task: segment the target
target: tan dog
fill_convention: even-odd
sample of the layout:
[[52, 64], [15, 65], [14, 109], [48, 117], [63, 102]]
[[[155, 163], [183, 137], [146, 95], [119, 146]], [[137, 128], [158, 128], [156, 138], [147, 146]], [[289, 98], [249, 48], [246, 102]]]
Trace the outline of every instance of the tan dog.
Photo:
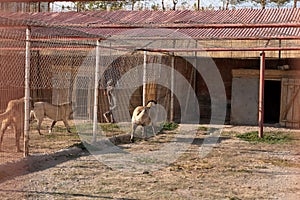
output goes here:
[[132, 128], [130, 140], [132, 142], [134, 142], [134, 133], [137, 127], [140, 125], [143, 127], [143, 135], [147, 138], [146, 132], [145, 130], [145, 126], [147, 126], [151, 125], [153, 133], [155, 136], [155, 132], [154, 128], [153, 123], [150, 116], [149, 111], [150, 110], [152, 106], [156, 105], [158, 103], [154, 100], [151, 100], [147, 102], [146, 106], [139, 106], [134, 109], [132, 117]]
[[55, 105], [45, 102], [38, 102], [34, 103], [34, 109], [33, 109], [30, 114], [32, 119], [33, 115], [37, 121], [38, 125], [37, 128], [40, 135], [41, 135], [40, 128], [41, 128], [41, 124], [45, 116], [46, 117], [47, 117], [55, 121], [53, 121], [49, 130], [49, 133], [51, 133], [53, 128], [57, 121], [63, 121], [65, 126], [66, 126], [68, 132], [71, 133], [69, 124], [68, 123], [68, 119], [70, 119], [73, 113], [72, 104], [72, 102], [59, 105]]
[[0, 151], [3, 139], [4, 134], [6, 130], [9, 126], [13, 127], [13, 128], [15, 132], [15, 139], [16, 144], [17, 152], [21, 151], [20, 147], [19, 142], [21, 136], [24, 131], [24, 98], [23, 98], [18, 99], [9, 101], [6, 111], [4, 113], [0, 114], [0, 120], [3, 120], [2, 123], [0, 134], [1, 134], [0, 141]]

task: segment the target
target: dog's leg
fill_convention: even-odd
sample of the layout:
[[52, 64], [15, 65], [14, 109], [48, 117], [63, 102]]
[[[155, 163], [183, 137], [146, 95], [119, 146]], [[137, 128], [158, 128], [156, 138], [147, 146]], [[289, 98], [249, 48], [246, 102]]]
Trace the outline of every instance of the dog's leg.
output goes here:
[[4, 132], [1, 128], [0, 135], [1, 133], [0, 146], [0, 151], [2, 151], [2, 144]]
[[63, 120], [63, 122], [65, 126], [67, 129], [68, 133], [71, 133], [70, 127], [67, 120]]
[[142, 126], [143, 130], [143, 136], [144, 140], [147, 140], [147, 133], [146, 126]]
[[49, 130], [49, 133], [52, 133], [52, 130], [57, 121], [53, 121]]
[[112, 110], [110, 110], [110, 115], [111, 123], [115, 123], [115, 121]]
[[156, 135], [155, 129], [153, 123], [151, 123], [152, 130], [153, 132], [153, 136], [157, 136]]
[[29, 123], [31, 124], [32, 123], [35, 121], [36, 121], [35, 113], [34, 110], [31, 110], [30, 113]]
[[133, 123], [132, 125], [132, 129], [130, 141], [133, 143], [134, 141], [134, 133], [137, 127], [137, 125]]
[[108, 112], [105, 112], [103, 115], [105, 119], [105, 120], [108, 124], [110, 122], [108, 118], [107, 117]]
[[16, 144], [16, 148], [17, 152], [21, 152], [19, 141], [20, 141], [20, 137], [22, 133], [22, 130], [21, 129], [16, 127], [17, 126], [13, 126], [15, 127], [15, 136], [16, 142], [15, 140]]
[[6, 121], [3, 121], [1, 126], [0, 135], [1, 133], [0, 142], [0, 151], [2, 151], [1, 147], [2, 145], [3, 137], [5, 132], [9, 125], [10, 124]]
[[40, 132], [41, 126], [41, 124], [43, 119], [37, 119], [37, 128], [39, 135], [42, 135], [41, 130]]

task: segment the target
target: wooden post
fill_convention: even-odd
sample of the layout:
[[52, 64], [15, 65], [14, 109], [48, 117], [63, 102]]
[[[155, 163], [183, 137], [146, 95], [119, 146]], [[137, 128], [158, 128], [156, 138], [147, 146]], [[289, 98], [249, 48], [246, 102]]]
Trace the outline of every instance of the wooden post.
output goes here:
[[259, 88], [259, 100], [258, 119], [259, 131], [258, 136], [259, 138], [263, 138], [263, 134], [264, 118], [264, 84], [265, 74], [264, 76], [265, 70], [265, 53], [263, 50], [260, 55], [260, 71]]
[[96, 54], [95, 52], [96, 60], [95, 69], [94, 92], [94, 103], [93, 108], [94, 106], [93, 113], [93, 136], [92, 143], [95, 143], [97, 139], [97, 131], [98, 117], [97, 113], [98, 111], [98, 98], [99, 94], [98, 90], [99, 88], [98, 84], [100, 68], [99, 64], [100, 56], [99, 47], [100, 43], [98, 39], [97, 41], [96, 46]]
[[30, 117], [30, 36], [31, 34], [30, 27], [27, 27], [26, 32], [26, 40], [25, 59], [25, 88], [24, 107], [24, 151], [24, 157], [27, 157], [29, 154], [29, 131], [30, 127], [29, 123]]

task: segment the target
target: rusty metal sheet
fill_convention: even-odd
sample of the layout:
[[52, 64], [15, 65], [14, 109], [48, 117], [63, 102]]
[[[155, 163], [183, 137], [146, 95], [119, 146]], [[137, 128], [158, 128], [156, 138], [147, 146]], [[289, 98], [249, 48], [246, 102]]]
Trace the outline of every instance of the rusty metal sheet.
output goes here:
[[[40, 35], [60, 35], [63, 37], [69, 36], [86, 37], [102, 37], [106, 38], [115, 34], [119, 34], [129, 29], [139, 27], [141, 28], [148, 27], [148, 33], [145, 32], [142, 34], [149, 35], [155, 34], [155, 28], [165, 28], [165, 25], [172, 25], [171, 28], [177, 29], [182, 33], [194, 38], [203, 39], [219, 38], [240, 39], [248, 38], [252, 39], [281, 38], [291, 39], [300, 38], [300, 9], [285, 8], [281, 9], [248, 9], [226, 10], [196, 11], [185, 10], [183, 11], [151, 11], [147, 10], [143, 11], [99, 11], [77, 12], [53, 12], [31, 13], [0, 13], [0, 25], [4, 27], [7, 26], [21, 26], [46, 27], [43, 34], [43, 29], [36, 29]], [[213, 27], [202, 27], [197, 25], [213, 25]], [[243, 27], [243, 25], [250, 25], [254, 26]], [[230, 27], [227, 25], [235, 25], [235, 27]], [[277, 24], [276, 28], [271, 26]], [[54, 28], [58, 28], [57, 32]]]

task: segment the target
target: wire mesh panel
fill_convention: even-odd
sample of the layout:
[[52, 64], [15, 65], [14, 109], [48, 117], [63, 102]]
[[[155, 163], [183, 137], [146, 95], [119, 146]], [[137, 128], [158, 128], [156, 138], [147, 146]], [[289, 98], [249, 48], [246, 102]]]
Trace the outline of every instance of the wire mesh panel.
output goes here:
[[[93, 84], [95, 73], [95, 41], [91, 40], [77, 41], [72, 39], [68, 39], [54, 35], [46, 36], [42, 34], [46, 31], [50, 31], [55, 32], [55, 30], [62, 31], [61, 28], [56, 27], [51, 29], [47, 28], [37, 30], [36, 35], [32, 34], [32, 40], [31, 77], [30, 87], [31, 89], [31, 97], [34, 102], [46, 102], [55, 106], [53, 116], [46, 114], [47, 118], [43, 121], [40, 132], [44, 135], [54, 135], [57, 137], [67, 137], [74, 144], [74, 137], [79, 141], [77, 130], [74, 123], [74, 119], [90, 119], [92, 116], [93, 97], [92, 99], [94, 85]], [[37, 136], [37, 142], [30, 146], [32, 152], [37, 152], [41, 151], [38, 137], [44, 137], [37, 134], [37, 124], [32, 123], [31, 134]], [[71, 109], [65, 111], [63, 106], [71, 102]], [[50, 148], [44, 147], [43, 151], [47, 152], [54, 151]], [[52, 126], [52, 121], [58, 121], [58, 125]], [[55, 138], [53, 143], [61, 142], [59, 138]], [[68, 142], [59, 148], [67, 148]], [[51, 126], [54, 128], [52, 133], [50, 133]], [[69, 123], [71, 128], [68, 127], [65, 122]], [[44, 111], [47, 112], [46, 106]], [[34, 105], [34, 113], [36, 111]], [[44, 37], [46, 39], [40, 39]]]
[[[0, 130], [1, 138], [1, 142], [0, 163], [14, 160], [21, 157], [23, 155], [20, 153], [16, 153], [22, 146], [22, 140], [17, 139], [21, 133], [19, 129], [17, 129], [15, 134], [12, 125], [13, 121], [11, 115], [7, 115], [10, 111], [11, 106], [17, 113], [21, 112], [24, 107], [24, 101], [15, 102], [14, 104], [10, 103], [11, 100], [18, 99], [24, 97], [25, 57], [25, 30], [18, 29], [0, 28], [0, 92], [1, 96], [0, 101], [0, 113], [2, 113], [0, 118], [1, 124], [1, 132]], [[19, 113], [20, 118], [17, 122], [16, 128], [22, 128], [24, 118]]]
[[[11, 116], [7, 116], [9, 103], [24, 97], [25, 85], [25, 70], [26, 62], [30, 63], [30, 103], [30, 110], [34, 108], [34, 102], [45, 102], [57, 105], [73, 101], [73, 97], [77, 97], [78, 102], [87, 97], [86, 91], [76, 91], [76, 85], [82, 85], [87, 84], [87, 78], [91, 77], [87, 72], [83, 78], [77, 78], [79, 68], [84, 65], [89, 66], [89, 70], [94, 74], [95, 60], [95, 55], [88, 54], [95, 46], [95, 41], [88, 41], [78, 42], [61, 37], [56, 36], [57, 33], [63, 31], [61, 28], [31, 28], [30, 42], [30, 60], [26, 60], [26, 27], [18, 28], [11, 27], [10, 29], [4, 28], [0, 30], [0, 91], [1, 95], [0, 102], [1, 119], [2, 123], [1, 136], [1, 163], [13, 160], [22, 157], [22, 153], [16, 152], [16, 146], [18, 146], [20, 151], [24, 151], [23, 140], [24, 136], [17, 140], [15, 126], [24, 129], [24, 101], [18, 105], [22, 107], [20, 117], [16, 116], [15, 112], [11, 112]], [[45, 153], [53, 152], [55, 149], [50, 148], [49, 144], [45, 143], [49, 138], [38, 134], [35, 123], [32, 121], [30, 135], [30, 153]], [[48, 118], [43, 121], [41, 129], [42, 135], [47, 134], [47, 130], [55, 118], [54, 119]], [[76, 133], [75, 128], [73, 134], [66, 135], [70, 140]], [[56, 130], [63, 133], [66, 132], [66, 128], [61, 124], [64, 129]], [[56, 147], [56, 150], [68, 147], [64, 145], [60, 147]], [[15, 122], [16, 117], [23, 120]], [[76, 108], [76, 101], [72, 104]], [[64, 140], [66, 145], [70, 144]], [[67, 29], [64, 29], [67, 35]], [[56, 116], [60, 115], [59, 111]], [[81, 112], [89, 112], [85, 110]], [[9, 117], [13, 117], [11, 121]], [[56, 118], [60, 121], [62, 119]]]
[[0, 100], [0, 110], [3, 111], [6, 109], [7, 104], [10, 99], [18, 98], [23, 96], [22, 88], [24, 87], [24, 76], [25, 54], [25, 44], [24, 40], [25, 32], [24, 30], [0, 29], [0, 39], [1, 37], [0, 46], [1, 49], [0, 54], [0, 89], [2, 93]]

